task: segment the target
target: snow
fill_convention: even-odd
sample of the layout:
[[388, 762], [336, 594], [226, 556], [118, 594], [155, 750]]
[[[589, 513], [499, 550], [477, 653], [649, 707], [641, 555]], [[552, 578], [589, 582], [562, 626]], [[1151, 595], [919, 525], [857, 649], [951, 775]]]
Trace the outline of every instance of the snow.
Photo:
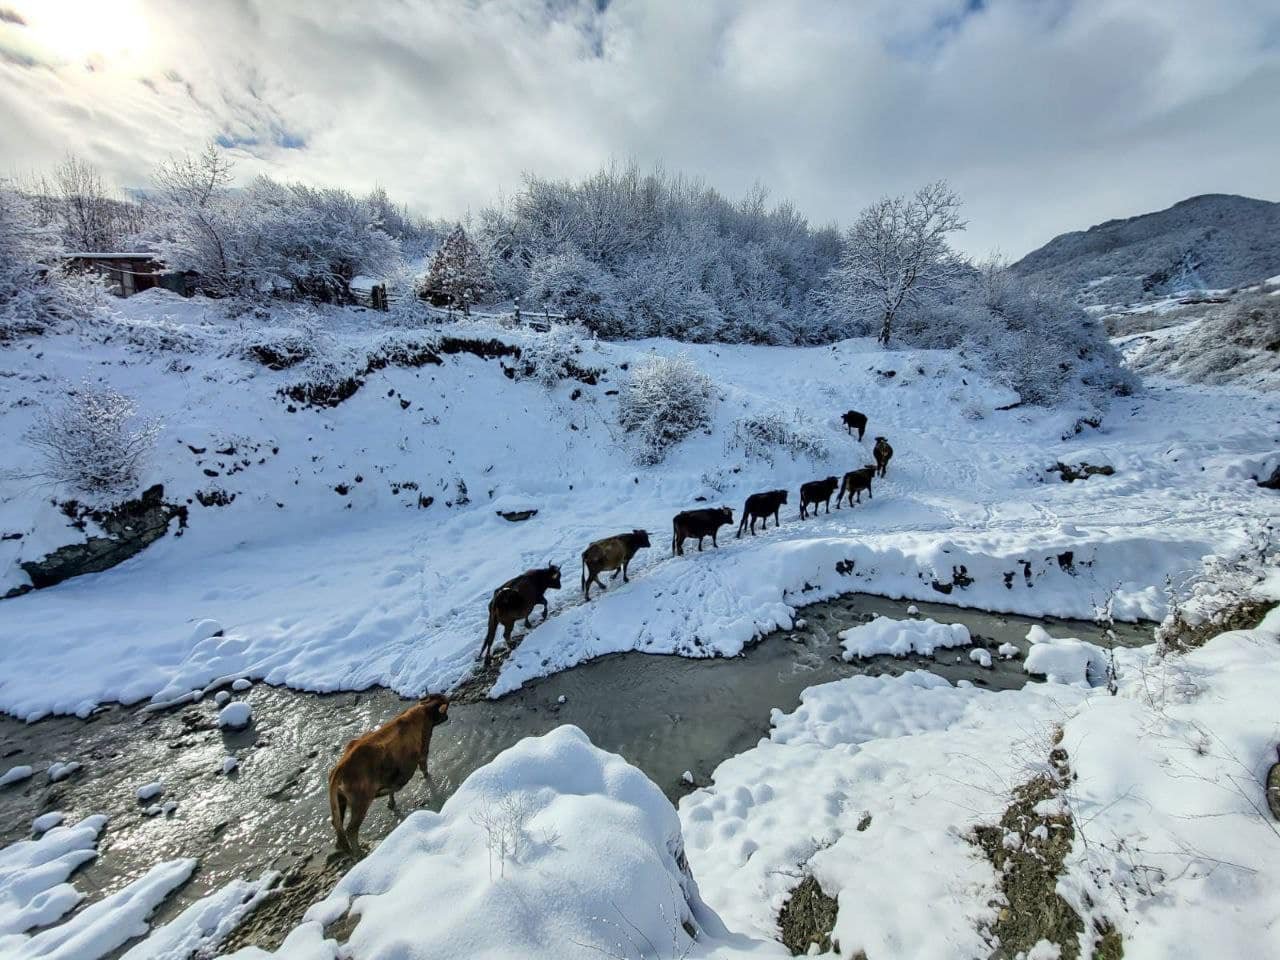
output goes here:
[[220, 727], [231, 729], [241, 729], [249, 725], [252, 719], [252, 710], [249, 703], [242, 701], [237, 701], [228, 704], [221, 709], [218, 715], [218, 723]]
[[975, 648], [970, 651], [969, 658], [972, 662], [978, 663], [982, 668], [992, 668], [992, 657], [988, 650], [981, 648]]
[[221, 707], [227, 704], [231, 699], [231, 694], [227, 691], [223, 690], [217, 692], [214, 697], [214, 702], [216, 706]]
[[225, 775], [229, 774], [238, 768], [239, 764], [239, 759], [233, 756], [228, 756], [223, 761], [221, 768], [221, 772]]
[[212, 956], [215, 948], [270, 894], [280, 876], [276, 871], [265, 871], [256, 881], [234, 880], [191, 905], [170, 922], [156, 929], [144, 940], [125, 953], [122, 960], [187, 960], [192, 957]]
[[248, 679], [242, 678], [238, 678], [232, 682], [231, 689], [236, 692], [242, 692], [252, 688], [252, 683]]
[[914, 604], [910, 604], [906, 609], [907, 614], [910, 616], [917, 616], [919, 613], [919, 608]]
[[[1121, 619], [1164, 615], [1163, 580], [1238, 544], [1240, 523], [1267, 512], [1249, 483], [1229, 472], [1272, 454], [1275, 402], [1236, 390], [1177, 387], [1115, 401], [1101, 431], [1072, 432], [1079, 410], [994, 410], [1012, 397], [945, 351], [882, 350], [866, 340], [807, 349], [583, 340], [579, 364], [606, 370], [598, 386], [508, 381], [497, 362], [459, 353], [438, 366], [377, 369], [355, 395], [333, 409], [288, 408], [276, 393], [306, 371], [271, 371], [235, 353], [241, 333], [211, 300], [120, 301], [120, 336], [91, 348], [73, 334], [41, 337], [41, 360], [26, 350], [5, 350], [0, 388], [0, 441], [15, 447], [38, 406], [87, 375], [104, 379], [167, 424], [142, 482], [161, 482], [174, 500], [217, 487], [237, 496], [228, 506], [191, 505], [188, 530], [164, 538], [123, 566], [7, 600], [0, 641], [9, 671], [0, 690], [0, 708], [28, 720], [53, 712], [86, 714], [104, 701], [176, 703], [224, 678], [261, 680], [324, 692], [386, 685], [407, 696], [450, 689], [472, 673], [492, 588], [525, 568], [555, 560], [572, 571], [586, 542], [640, 526], [657, 535], [632, 565], [633, 580], [582, 606], [572, 586], [552, 595], [551, 620], [533, 629], [501, 670], [495, 694], [592, 657], [621, 650], [731, 656], [765, 631], [793, 627], [798, 605], [853, 590], [1031, 614], [1091, 617], [1090, 599], [1118, 584], [1114, 610]], [[873, 501], [801, 523], [790, 510], [779, 529], [673, 559], [664, 538], [674, 512], [703, 503], [739, 507], [749, 492], [798, 483], [865, 461], [867, 451], [845, 435], [837, 419], [853, 398], [898, 452]], [[722, 391], [709, 433], [689, 436], [660, 467], [636, 468], [615, 422], [622, 368], [652, 353], [687, 355]], [[24, 533], [0, 544], [0, 589], [27, 582], [19, 565], [76, 538], [47, 496], [0, 481], [0, 529]], [[823, 464], [777, 455], [772, 464], [725, 451], [737, 418], [798, 407], [812, 411], [834, 454]], [[331, 310], [320, 316], [329, 355], [339, 357], [437, 334], [370, 328], [367, 314]], [[1094, 457], [1116, 466], [1116, 476], [1070, 484], [1037, 482], [1046, 465]], [[468, 322], [439, 332], [522, 344], [544, 335]], [[535, 505], [537, 517], [512, 525], [492, 512], [504, 498]], [[107, 642], [85, 646], [84, 635], [108, 623]], [[944, 594], [962, 565], [973, 582]], [[971, 402], [990, 412], [976, 421], [962, 413]], [[1069, 550], [1075, 573], [1060, 568], [1055, 557]], [[64, 611], [95, 610], [93, 625]], [[180, 378], [168, 369], [172, 360], [191, 367]], [[188, 344], [177, 352], [155, 346], [171, 340]]]
[[161, 796], [164, 792], [164, 786], [163, 781], [158, 780], [139, 787], [136, 791], [137, 800], [144, 802]]
[[1105, 676], [1107, 668], [1106, 652], [1096, 645], [1073, 638], [1051, 638], [1040, 626], [1033, 626], [1026, 637], [1031, 643], [1022, 667], [1028, 674], [1044, 677], [1049, 683], [1076, 684], [1090, 685], [1091, 681], [1100, 683]]
[[969, 645], [972, 641], [968, 630], [963, 624], [942, 624], [927, 618], [920, 621], [904, 621], [879, 615], [869, 623], [842, 631], [838, 635], [844, 650], [844, 659], [851, 661], [857, 658], [884, 654], [903, 656], [913, 653], [928, 656], [938, 649]]
[[997, 651], [1000, 658], [1005, 660], [1017, 658], [1021, 653], [1020, 649], [1014, 644], [1010, 642], [1004, 642], [999, 647]]
[[25, 780], [31, 777], [34, 771], [33, 767], [29, 765], [15, 765], [7, 770], [3, 775], [0, 775], [0, 787], [5, 787]]
[[9, 956], [4, 950], [13, 937], [29, 929], [53, 923], [78, 904], [84, 895], [66, 880], [79, 867], [97, 856], [96, 843], [107, 821], [107, 816], [97, 815], [85, 818], [73, 826], [52, 826], [37, 840], [20, 841], [0, 849], [0, 955]]
[[51, 811], [34, 818], [32, 822], [32, 832], [36, 835], [40, 835], [61, 824], [65, 818], [65, 814], [60, 811]]
[[67, 779], [82, 768], [82, 763], [78, 761], [73, 761], [67, 762], [57, 761], [50, 765], [47, 771], [48, 779], [50, 783], [55, 783]]
[[0, 951], [7, 960], [98, 960], [134, 938], [148, 932], [147, 919], [171, 892], [187, 881], [197, 864], [194, 859], [185, 858], [160, 862], [152, 867], [141, 877], [120, 890], [89, 905], [62, 924], [41, 931], [29, 937], [20, 935], [0, 936]]
[[[682, 868], [684, 854], [679, 818], [659, 788], [618, 756], [598, 750], [577, 727], [565, 725], [541, 737], [524, 739], [469, 776], [438, 813], [420, 809], [409, 815], [375, 850], [347, 873], [327, 898], [312, 906], [274, 955], [279, 960], [333, 960], [340, 955], [337, 943], [322, 940], [322, 928], [352, 910], [360, 919], [347, 945], [350, 955], [366, 957], [520, 957], [524, 960], [586, 959], [619, 942], [660, 945], [674, 956], [683, 956], [690, 943], [684, 922], [700, 932], [695, 956], [787, 956], [777, 944], [750, 944], [729, 936], [713, 913], [701, 903], [696, 884]], [[250, 947], [231, 956], [243, 960], [269, 955]], [[449, 903], [449, 910], [424, 910], [421, 905]]]

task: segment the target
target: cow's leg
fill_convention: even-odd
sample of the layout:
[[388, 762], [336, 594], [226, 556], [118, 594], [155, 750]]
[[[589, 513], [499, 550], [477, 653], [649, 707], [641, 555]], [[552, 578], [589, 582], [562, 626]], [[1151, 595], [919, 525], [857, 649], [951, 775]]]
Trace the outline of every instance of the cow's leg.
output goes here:
[[388, 810], [394, 811], [397, 809], [396, 804], [395, 792], [389, 794], [388, 801]]
[[354, 856], [358, 856], [363, 853], [363, 849], [360, 845], [358, 837], [359, 830], [367, 813], [371, 799], [362, 795], [350, 799], [350, 819], [346, 828], [346, 833], [348, 848]]

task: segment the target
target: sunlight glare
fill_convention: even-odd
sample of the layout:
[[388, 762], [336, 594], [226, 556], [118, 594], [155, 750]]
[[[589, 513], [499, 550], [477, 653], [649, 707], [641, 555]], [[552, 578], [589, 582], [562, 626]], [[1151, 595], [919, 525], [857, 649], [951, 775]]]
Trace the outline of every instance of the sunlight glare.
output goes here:
[[14, 5], [27, 26], [21, 32], [37, 54], [64, 63], [79, 63], [116, 68], [142, 68], [143, 59], [151, 45], [151, 28], [141, 2], [136, 0], [35, 0]]

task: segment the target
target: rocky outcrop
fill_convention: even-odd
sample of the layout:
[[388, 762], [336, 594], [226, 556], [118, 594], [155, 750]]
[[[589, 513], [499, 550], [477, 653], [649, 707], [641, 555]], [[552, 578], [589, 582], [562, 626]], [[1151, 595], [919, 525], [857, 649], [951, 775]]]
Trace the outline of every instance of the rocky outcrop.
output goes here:
[[163, 485], [156, 484], [144, 492], [140, 497], [106, 509], [89, 508], [73, 500], [61, 504], [62, 511], [71, 521], [71, 526], [86, 531], [90, 520], [107, 536], [89, 536], [82, 542], [66, 545], [38, 560], [22, 562], [21, 567], [31, 581], [31, 586], [15, 588], [6, 594], [6, 598], [53, 585], [80, 575], [104, 571], [136, 555], [167, 532], [173, 518], [179, 521], [178, 536], [187, 524], [187, 506], [165, 502]]

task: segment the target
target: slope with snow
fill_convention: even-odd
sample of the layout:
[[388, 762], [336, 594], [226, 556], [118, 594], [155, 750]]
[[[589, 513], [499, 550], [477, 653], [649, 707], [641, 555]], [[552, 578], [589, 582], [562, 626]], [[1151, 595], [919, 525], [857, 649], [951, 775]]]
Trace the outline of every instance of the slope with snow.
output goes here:
[[[531, 631], [503, 666], [493, 692], [616, 649], [732, 656], [762, 632], [792, 623], [796, 606], [853, 589], [1015, 612], [1087, 617], [1110, 592], [1119, 618], [1160, 617], [1164, 611], [1163, 580], [1195, 568], [1204, 554], [1235, 548], [1244, 525], [1271, 512], [1272, 502], [1247, 479], [1248, 467], [1271, 454], [1277, 404], [1238, 390], [1163, 390], [1116, 402], [1100, 430], [1078, 426], [1073, 410], [997, 409], [1014, 399], [945, 351], [885, 351], [863, 340], [814, 349], [582, 341], [576, 363], [603, 371], [596, 385], [566, 378], [552, 388], [504, 374], [514, 362], [459, 353], [420, 367], [391, 364], [368, 373], [358, 392], [335, 407], [309, 408], [278, 395], [315, 367], [274, 371], [242, 356], [248, 334], [215, 303], [154, 295], [125, 300], [107, 343], [94, 331], [16, 342], [0, 352], [0, 437], [13, 450], [38, 410], [85, 377], [128, 393], [166, 425], [142, 483], [163, 482], [168, 499], [189, 503], [189, 526], [114, 569], [4, 601], [0, 640], [8, 668], [0, 681], [0, 708], [29, 719], [51, 712], [85, 713], [103, 701], [175, 700], [220, 678], [249, 677], [323, 691], [386, 685], [408, 695], [449, 689], [474, 671], [489, 592], [516, 572], [554, 560], [565, 567], [565, 589], [551, 595], [551, 619]], [[870, 502], [738, 540], [726, 529], [718, 548], [671, 558], [665, 535], [675, 511], [704, 504], [740, 505], [746, 494], [861, 467], [877, 434], [889, 437], [897, 454]], [[657, 467], [632, 466], [613, 396], [637, 361], [652, 353], [685, 354], [714, 381], [720, 398], [709, 430], [686, 439]], [[319, 342], [338, 368], [378, 351], [408, 353], [445, 335], [536, 346], [546, 335], [468, 323], [425, 332], [381, 329], [373, 312], [329, 311]], [[5, 586], [26, 582], [19, 565], [78, 537], [46, 488], [0, 479], [0, 529], [22, 537], [0, 541]], [[590, 540], [638, 526], [655, 535], [632, 565], [633, 579], [582, 605], [575, 587], [580, 552]], [[815, 463], [774, 449], [772, 462], [747, 456], [731, 442], [739, 416], [778, 411], [822, 438], [831, 453]], [[1113, 465], [1116, 474], [1066, 485], [1044, 470], [1056, 461]], [[838, 416], [853, 407], [871, 418], [865, 444], [845, 436]], [[511, 524], [498, 511], [534, 509], [535, 517]], [[208, 619], [225, 629], [194, 629]]]

